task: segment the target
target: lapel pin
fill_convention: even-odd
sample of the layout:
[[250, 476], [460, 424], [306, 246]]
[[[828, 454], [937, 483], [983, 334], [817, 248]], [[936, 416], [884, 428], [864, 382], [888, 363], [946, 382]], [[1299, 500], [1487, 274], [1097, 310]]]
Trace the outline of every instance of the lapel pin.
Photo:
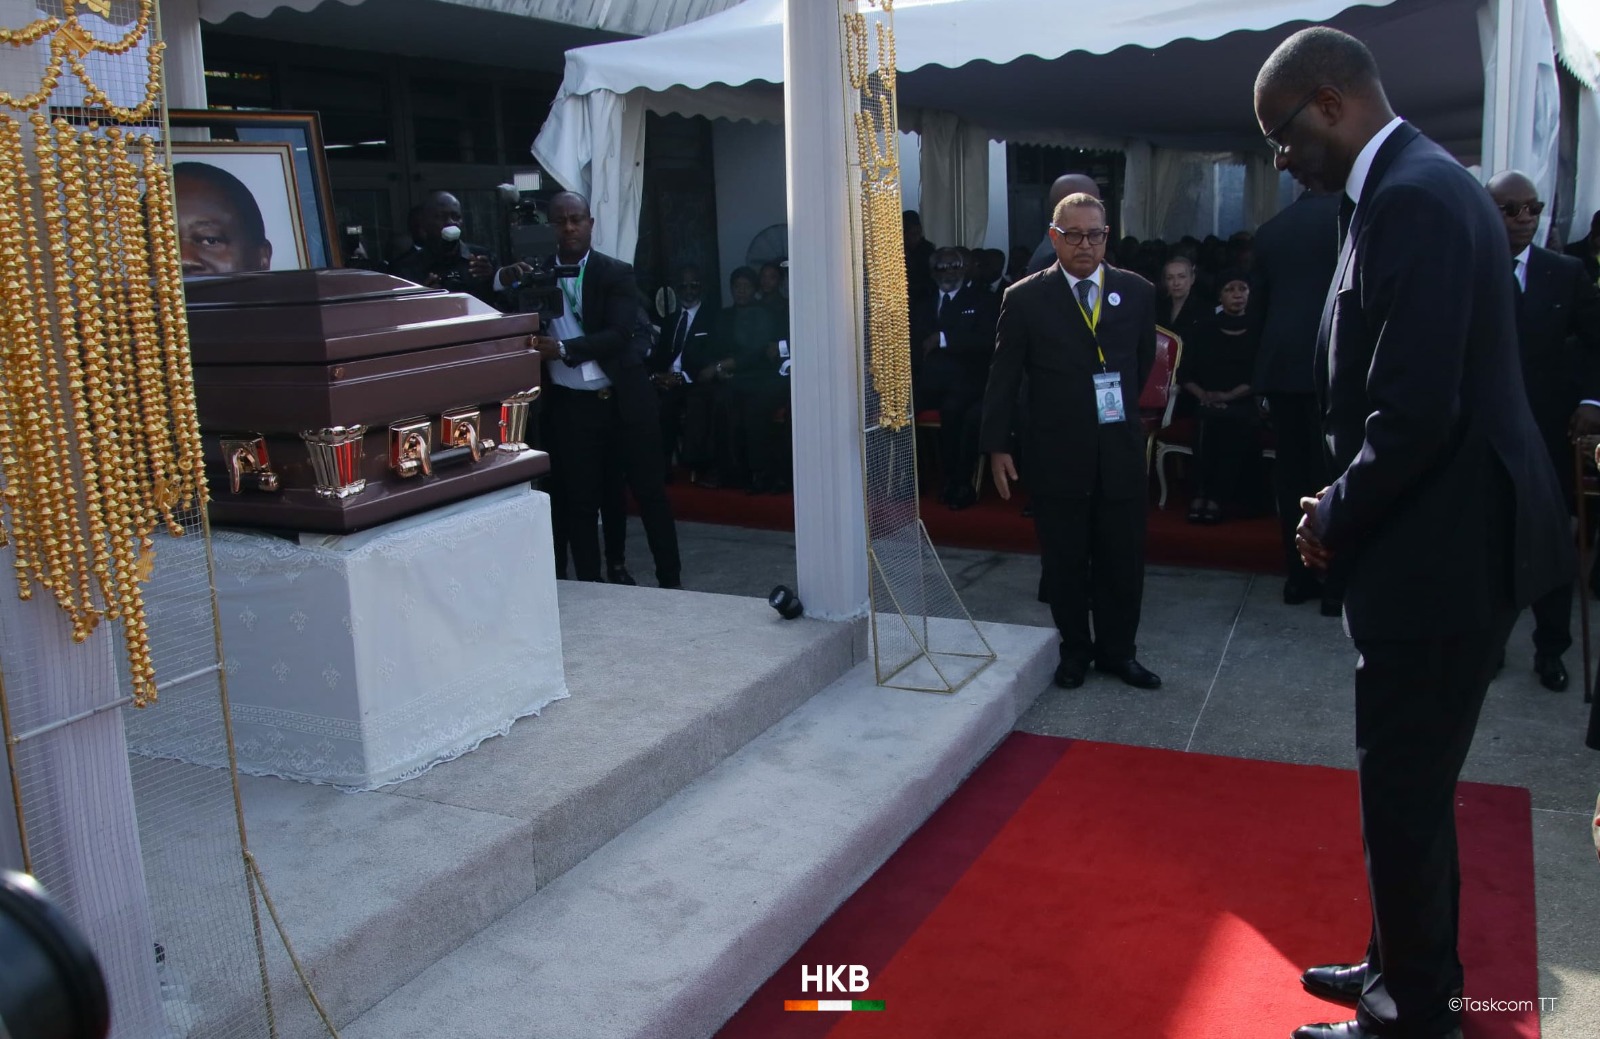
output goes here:
[[1113, 290], [1107, 297], [1107, 301], [1109, 305], [1115, 307], [1121, 304], [1121, 295]]

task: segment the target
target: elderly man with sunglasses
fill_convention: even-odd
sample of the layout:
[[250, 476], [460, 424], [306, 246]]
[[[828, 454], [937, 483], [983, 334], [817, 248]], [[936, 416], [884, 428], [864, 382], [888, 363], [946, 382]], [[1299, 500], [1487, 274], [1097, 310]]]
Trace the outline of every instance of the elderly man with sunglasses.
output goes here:
[[[1523, 375], [1531, 411], [1548, 450], [1570, 509], [1574, 504], [1572, 437], [1600, 432], [1600, 291], [1587, 277], [1580, 261], [1533, 244], [1545, 205], [1539, 198], [1537, 187], [1525, 174], [1514, 170], [1497, 173], [1486, 186], [1504, 220], [1516, 287], [1516, 320]], [[1565, 691], [1570, 680], [1561, 656], [1571, 645], [1572, 582], [1566, 582], [1534, 601], [1532, 608], [1535, 619], [1533, 669], [1545, 689]]]
[[937, 248], [929, 261], [936, 292], [931, 298], [911, 303], [911, 323], [914, 399], [917, 410], [937, 409], [941, 418], [938, 440], [940, 466], [945, 484], [940, 500], [955, 511], [969, 507], [977, 501], [973, 478], [979, 458], [978, 427], [983, 390], [994, 345], [999, 298], [982, 286], [967, 284], [967, 261], [958, 248]]
[[1023, 377], [1027, 376], [1027, 416], [1021, 430], [1044, 573], [1043, 589], [1061, 638], [1055, 683], [1064, 688], [1080, 687], [1091, 664], [1137, 688], [1156, 689], [1161, 679], [1137, 662], [1135, 641], [1141, 613], [1147, 495], [1144, 437], [1135, 408], [1155, 356], [1155, 290], [1142, 276], [1104, 264], [1108, 229], [1103, 202], [1086, 192], [1063, 197], [1054, 209], [1049, 231], [1056, 263], [1013, 284], [1004, 294], [983, 410], [980, 445], [990, 455], [992, 477], [1003, 499], [1017, 477], [1009, 439]]

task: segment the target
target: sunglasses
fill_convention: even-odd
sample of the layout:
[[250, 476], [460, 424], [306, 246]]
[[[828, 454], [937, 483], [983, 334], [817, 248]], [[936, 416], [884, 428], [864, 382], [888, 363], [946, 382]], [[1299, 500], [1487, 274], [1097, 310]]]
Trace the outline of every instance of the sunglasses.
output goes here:
[[1518, 218], [1525, 213], [1536, 218], [1541, 215], [1545, 207], [1545, 203], [1541, 201], [1534, 201], [1525, 203], [1508, 203], [1502, 204], [1497, 207], [1507, 218], [1514, 219]]
[[944, 263], [940, 264], [936, 264], [933, 269], [936, 271], [946, 272], [951, 271], [958, 271], [964, 269], [965, 264], [959, 263]]
[[691, 281], [681, 282], [679, 287], [683, 289], [694, 290], [699, 290], [702, 286], [700, 282]]

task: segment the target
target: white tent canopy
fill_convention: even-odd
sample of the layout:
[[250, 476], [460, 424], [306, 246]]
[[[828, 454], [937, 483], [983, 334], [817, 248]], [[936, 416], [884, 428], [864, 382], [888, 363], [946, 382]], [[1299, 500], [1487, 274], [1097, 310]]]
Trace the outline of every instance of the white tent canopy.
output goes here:
[[[1127, 150], [1129, 163], [1123, 224], [1136, 233], [1149, 209], [1161, 203], [1163, 158], [1174, 150], [1265, 155], [1249, 103], [1254, 74], [1270, 50], [1293, 30], [1319, 21], [1351, 31], [1372, 46], [1396, 109], [1469, 163], [1525, 168], [1549, 198], [1554, 188], [1559, 115], [1553, 36], [1542, 0], [1286, 0], [1238, 0], [1230, 5], [1196, 4], [1189, 0], [1131, 0], [1087, 9], [1061, 0], [899, 0], [894, 15], [904, 126], [956, 124], [971, 136]], [[642, 177], [644, 111], [778, 121], [782, 119], [782, 0], [748, 0], [721, 13], [649, 38], [570, 50], [563, 85], [533, 152], [559, 182], [590, 195], [597, 215], [597, 247], [629, 256], [635, 241]], [[972, 183], [972, 176], [929, 169], [929, 160], [974, 164], [978, 149], [955, 147], [923, 155], [923, 212], [954, 205], [937, 197], [943, 184]], [[1552, 0], [1563, 53], [1594, 56], [1573, 21], [1559, 13], [1574, 0]], [[1600, 140], [1588, 140], [1579, 180], [1600, 181]], [[1264, 192], [1268, 177], [1251, 178]]]

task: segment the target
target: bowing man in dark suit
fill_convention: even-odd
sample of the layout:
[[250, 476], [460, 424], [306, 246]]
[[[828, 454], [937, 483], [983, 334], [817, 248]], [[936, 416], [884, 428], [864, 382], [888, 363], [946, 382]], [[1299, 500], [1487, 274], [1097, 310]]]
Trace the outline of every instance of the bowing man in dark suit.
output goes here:
[[1360, 1039], [1371, 1036], [1459, 1036], [1462, 971], [1457, 952], [1459, 872], [1455, 827], [1455, 787], [1496, 662], [1518, 610], [1571, 577], [1572, 543], [1557, 484], [1525, 397], [1517, 346], [1511, 265], [1501, 220], [1481, 186], [1445, 150], [1393, 115], [1369, 50], [1344, 32], [1318, 27], [1297, 32], [1275, 50], [1257, 75], [1254, 110], [1278, 163], [1311, 189], [1345, 192], [1340, 219], [1348, 228], [1318, 334], [1315, 380], [1335, 480], [1301, 507], [1300, 552], [1309, 566], [1346, 563], [1345, 624], [1360, 654], [1355, 683], [1358, 778], [1372, 928], [1365, 962], [1312, 968], [1301, 979], [1316, 994], [1357, 1003], [1356, 1020], [1303, 1026], [1295, 1039]]
[[681, 461], [693, 471], [707, 470], [715, 463], [712, 436], [715, 381], [698, 381], [699, 369], [693, 366], [694, 359], [707, 349], [716, 313], [702, 306], [702, 282], [698, 267], [686, 266], [680, 271], [677, 292], [679, 308], [664, 329], [646, 365], [658, 393], [664, 457], [670, 469], [673, 454], [682, 438]]
[[1043, 590], [1062, 640], [1055, 683], [1067, 689], [1082, 685], [1090, 663], [1139, 688], [1157, 688], [1161, 679], [1136, 661], [1136, 638], [1141, 609], [1147, 496], [1144, 437], [1134, 409], [1155, 357], [1154, 287], [1140, 276], [1104, 264], [1107, 228], [1103, 202], [1082, 192], [1060, 200], [1049, 228], [1058, 262], [1015, 283], [1004, 295], [983, 409], [980, 446], [990, 454], [992, 476], [1002, 498], [1010, 499], [1010, 483], [1018, 478], [1009, 443], [1021, 382], [1026, 375], [1028, 416], [1021, 429], [1043, 566]]
[[982, 285], [964, 283], [964, 266], [959, 250], [947, 247], [935, 251], [930, 263], [937, 291], [931, 299], [912, 303], [913, 384], [916, 409], [939, 409], [939, 461], [946, 485], [940, 499], [952, 509], [965, 509], [976, 502], [976, 493], [971, 481], [978, 459], [978, 429], [985, 382], [994, 345], [999, 299]]
[[1564, 253], [1582, 262], [1586, 276], [1591, 283], [1600, 284], [1600, 211], [1596, 211], [1592, 216], [1587, 235], [1572, 242], [1567, 247]]
[[[1572, 437], [1600, 430], [1600, 335], [1600, 290], [1589, 280], [1579, 260], [1532, 245], [1544, 206], [1532, 181], [1519, 171], [1505, 171], [1490, 179], [1487, 190], [1502, 215], [1513, 260], [1518, 338], [1528, 401], [1570, 510], [1574, 503]], [[1571, 646], [1572, 582], [1568, 580], [1534, 602], [1534, 670], [1545, 687], [1557, 692], [1566, 689], [1570, 679], [1560, 656]]]
[[549, 219], [557, 234], [557, 262], [579, 268], [579, 276], [559, 279], [565, 309], [534, 340], [545, 366], [542, 423], [551, 460], [550, 484], [556, 549], [562, 553], [569, 544], [578, 581], [602, 581], [601, 556], [597, 526], [608, 464], [618, 464], [639, 508], [661, 588], [680, 587], [680, 563], [675, 527], [666, 497], [657, 400], [645, 366], [650, 341], [631, 266], [590, 248], [594, 222], [586, 198], [576, 193], [563, 191], [550, 200]]
[[1320, 598], [1324, 616], [1341, 616], [1343, 594], [1335, 578], [1325, 583], [1303, 565], [1294, 543], [1301, 501], [1329, 483], [1322, 436], [1322, 416], [1314, 392], [1314, 358], [1321, 315], [1339, 253], [1339, 194], [1305, 194], [1259, 228], [1254, 238], [1253, 309], [1262, 327], [1253, 388], [1266, 398], [1276, 438], [1273, 476], [1288, 577], [1283, 590], [1284, 603], [1293, 605]]

